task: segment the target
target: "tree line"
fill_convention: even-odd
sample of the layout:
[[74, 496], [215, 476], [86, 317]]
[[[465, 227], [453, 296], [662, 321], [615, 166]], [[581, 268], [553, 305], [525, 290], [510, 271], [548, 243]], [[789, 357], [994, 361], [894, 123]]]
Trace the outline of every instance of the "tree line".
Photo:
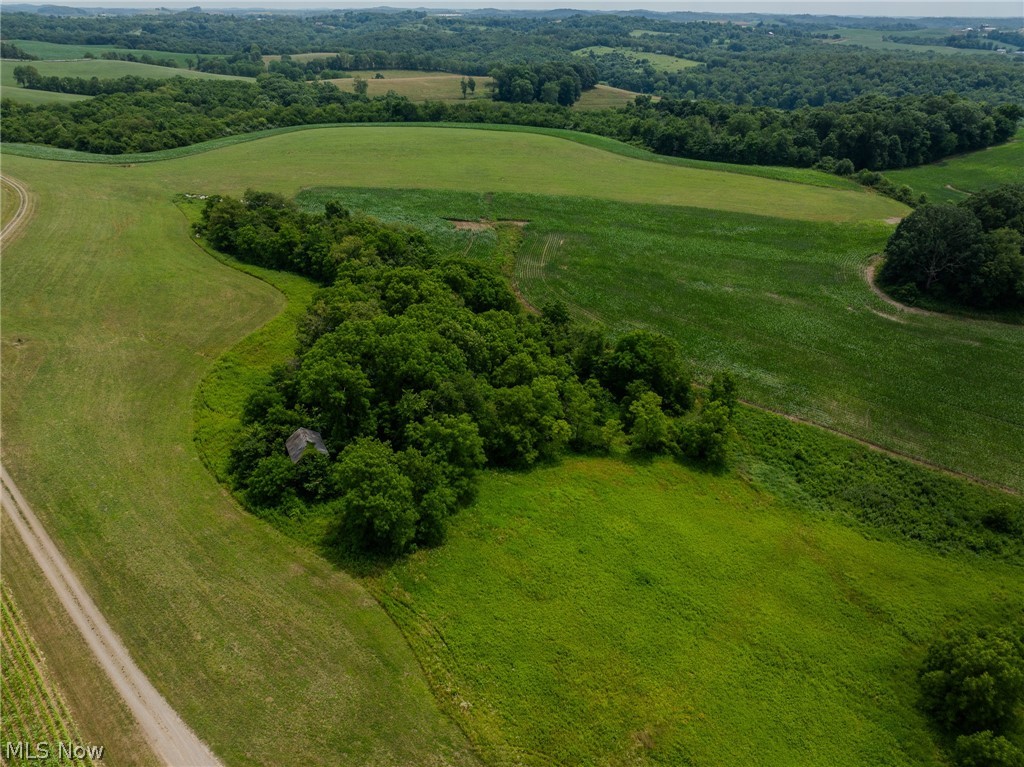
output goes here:
[[[307, 274], [323, 283], [301, 322], [295, 360], [276, 369], [267, 384], [253, 393], [244, 408], [244, 430], [231, 452], [230, 473], [237, 490], [253, 513], [265, 516], [323, 513], [332, 520], [336, 546], [395, 555], [443, 540], [446, 519], [474, 498], [476, 472], [485, 467], [525, 468], [554, 460], [566, 452], [603, 453], [625, 446], [643, 453], [667, 452], [704, 465], [725, 461], [736, 401], [735, 384], [726, 375], [698, 397], [677, 346], [664, 336], [638, 331], [610, 341], [600, 330], [576, 324], [562, 305], [548, 306], [539, 318], [524, 312], [500, 275], [477, 263], [439, 256], [423, 232], [354, 214], [331, 200], [322, 214], [305, 212], [278, 195], [250, 191], [241, 199], [214, 197], [207, 202], [198, 229], [212, 245], [245, 261]], [[320, 432], [329, 455], [310, 449], [294, 464], [285, 451], [285, 440], [300, 426]]]
[[[5, 99], [0, 106], [7, 141], [43, 144], [106, 154], [149, 151], [187, 145], [212, 138], [275, 127], [352, 122], [453, 122], [514, 124], [589, 132], [642, 146], [660, 154], [730, 162], [810, 167], [815, 165], [840, 172], [908, 167], [1005, 141], [1012, 136], [1024, 111], [1018, 105], [983, 105], [955, 96], [893, 99], [878, 97], [791, 112], [702, 101], [638, 99], [626, 108], [585, 111], [572, 110], [543, 101], [572, 99], [593, 73], [548, 64], [539, 69], [556, 79], [526, 79], [521, 98], [541, 98], [540, 103], [495, 102], [415, 103], [393, 94], [371, 99], [359, 94], [343, 93], [331, 83], [294, 81], [277, 74], [263, 74], [253, 82], [184, 79], [151, 80], [129, 77], [106, 81], [41, 76], [29, 65], [19, 65], [16, 77], [27, 86], [99, 96], [73, 104], [23, 105]], [[535, 74], [533, 69], [508, 68], [498, 89], [510, 89], [520, 73]]]

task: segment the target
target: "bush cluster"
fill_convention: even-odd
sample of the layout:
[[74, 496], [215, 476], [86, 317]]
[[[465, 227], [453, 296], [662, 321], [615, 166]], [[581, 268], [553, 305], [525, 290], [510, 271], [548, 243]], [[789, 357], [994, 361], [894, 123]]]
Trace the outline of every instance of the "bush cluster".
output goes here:
[[[725, 459], [737, 394], [731, 378], [721, 377], [698, 402], [677, 346], [665, 337], [645, 332], [630, 333], [612, 342], [599, 331], [574, 324], [563, 305], [549, 306], [540, 318], [524, 313], [500, 276], [475, 262], [437, 257], [421, 232], [350, 213], [330, 202], [322, 215], [307, 214], [277, 195], [249, 191], [242, 199], [210, 198], [199, 227], [212, 244], [247, 261], [308, 274], [324, 283], [300, 324], [297, 356], [249, 399], [243, 415], [245, 431], [231, 453], [230, 473], [249, 507], [257, 513], [301, 514], [307, 504], [327, 504], [336, 520], [339, 544], [394, 555], [442, 540], [445, 519], [473, 498], [475, 473], [484, 466], [520, 468], [555, 459], [564, 452], [605, 453], [623, 444], [640, 453], [671, 452], [696, 462], [719, 463]], [[300, 426], [320, 432], [331, 455], [310, 450], [294, 465], [283, 448], [287, 437]]]

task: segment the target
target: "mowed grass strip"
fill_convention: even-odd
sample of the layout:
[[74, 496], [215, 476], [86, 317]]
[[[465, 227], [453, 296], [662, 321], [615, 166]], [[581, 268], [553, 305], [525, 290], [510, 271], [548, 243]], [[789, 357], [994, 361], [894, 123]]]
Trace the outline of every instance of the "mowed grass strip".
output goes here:
[[[170, 199], [184, 179], [146, 178], [137, 168], [51, 163], [5, 156], [3, 170], [28, 184], [37, 198], [36, 215], [0, 262], [4, 291], [2, 309], [4, 462], [143, 671], [189, 724], [229, 764], [466, 765], [476, 763], [461, 734], [439, 708], [401, 633], [359, 584], [237, 507], [205, 468], [193, 444], [192, 402], [198, 382], [224, 350], [278, 314], [286, 303], [277, 289], [214, 260], [190, 241], [188, 222]], [[186, 188], [209, 185], [203, 174], [189, 178]]]
[[830, 221], [882, 220], [907, 213], [907, 207], [858, 187], [826, 188], [667, 163], [646, 162], [595, 147], [534, 132], [475, 130], [449, 127], [391, 126], [325, 128], [277, 134], [264, 140], [233, 144], [204, 154], [167, 162], [149, 163], [132, 168], [133, 175], [173, 191], [231, 192], [253, 186], [292, 195], [305, 186], [338, 185], [439, 189], [479, 192], [517, 192], [527, 189], [539, 194], [584, 196], [617, 201], [681, 205], [805, 220]]
[[943, 765], [926, 719], [918, 708], [915, 674], [928, 642], [953, 624], [996, 624], [1024, 608], [1019, 567], [936, 555], [914, 546], [871, 540], [837, 523], [796, 514], [734, 476], [699, 473], [666, 460], [633, 464], [607, 459], [575, 459], [527, 473], [487, 473], [476, 505], [457, 516], [445, 546], [422, 552], [368, 580], [371, 587], [406, 632], [445, 701], [494, 765], [790, 765]]
[[21, 200], [16, 190], [4, 179], [0, 179], [0, 229], [6, 226], [9, 221], [14, 217], [20, 206]]
[[964, 199], [968, 194], [1007, 183], [1024, 183], [1024, 130], [1020, 130], [1010, 142], [975, 152], [955, 156], [939, 162], [903, 170], [889, 171], [884, 174], [895, 183], [909, 185], [916, 194], [926, 193], [930, 202], [958, 202]]

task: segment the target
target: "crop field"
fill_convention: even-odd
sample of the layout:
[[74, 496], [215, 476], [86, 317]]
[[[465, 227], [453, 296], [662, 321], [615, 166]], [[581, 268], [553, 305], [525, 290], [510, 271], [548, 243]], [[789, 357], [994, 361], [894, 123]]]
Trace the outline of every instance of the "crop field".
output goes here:
[[194, 61], [197, 54], [140, 49], [123, 48], [109, 45], [84, 45], [62, 44], [30, 40], [12, 40], [11, 42], [27, 53], [38, 57], [43, 60], [64, 60], [83, 59], [89, 54], [99, 59], [104, 52], [115, 52], [121, 54], [130, 54], [140, 58], [144, 55], [157, 59], [170, 59], [176, 61], [180, 67], [187, 68], [189, 60]]
[[583, 110], [594, 109], [617, 108], [632, 103], [639, 94], [635, 92], [606, 85], [600, 84], [592, 89], [584, 92], [579, 100], [573, 105], [574, 109]]
[[1024, 129], [1009, 143], [954, 157], [935, 163], [904, 170], [889, 171], [884, 174], [895, 183], [909, 185], [916, 194], [926, 193], [931, 202], [957, 202], [965, 198], [965, 194], [1007, 183], [1024, 183]]
[[[390, 90], [417, 103], [429, 100], [447, 102], [463, 100], [460, 84], [465, 76], [448, 73], [430, 73], [398, 70], [394, 71], [382, 70], [383, 79], [374, 79], [375, 72], [352, 72], [353, 76], [363, 77], [367, 83], [367, 93], [368, 97], [383, 96]], [[467, 93], [467, 99], [483, 99], [489, 97], [485, 87], [492, 79], [487, 77], [474, 78], [477, 86], [473, 94]], [[354, 92], [354, 77], [350, 79], [341, 79], [329, 80], [342, 90], [349, 92]]]
[[[2, 258], [4, 462], [142, 668], [195, 730], [227, 761], [245, 764], [474, 764], [466, 739], [439, 707], [406, 639], [360, 583], [237, 507], [211, 475], [194, 443], [193, 413], [213, 395], [199, 384], [216, 364], [223, 374], [233, 363], [220, 355], [309, 292], [308, 284], [279, 289], [216, 261], [191, 242], [187, 219], [171, 200], [176, 192], [241, 194], [249, 186], [294, 195], [304, 187], [337, 185], [437, 189], [433, 217], [457, 210], [469, 218], [552, 201], [504, 194], [528, 187], [548, 195], [576, 194], [583, 178], [593, 198], [569, 200], [528, 227], [531, 238], [567, 235], [554, 256], [572, 279], [586, 241], [618, 226], [619, 235], [593, 249], [608, 261], [606, 273], [594, 268], [595, 291], [604, 291], [616, 257], [641, 268], [635, 285], [655, 280], [642, 269], [696, 261], [705, 275], [724, 265], [718, 284], [749, 300], [744, 306], [770, 318], [776, 299], [763, 293], [787, 275], [805, 280], [775, 293], [798, 302], [779, 322], [753, 327], [764, 350], [813, 324], [818, 299], [846, 318], [846, 296], [859, 298], [851, 312], [861, 319], [869, 299], [856, 270], [889, 229], [881, 220], [906, 209], [857, 187], [804, 185], [665, 162], [647, 162], [580, 143], [529, 132], [404, 127], [297, 130], [162, 162], [60, 162], [3, 153], [3, 171], [25, 182], [38, 198], [35, 217]], [[1017, 341], [979, 322], [966, 335], [932, 326], [931, 367], [940, 368], [943, 348], [967, 337], [964, 354], [1019, 356]], [[671, 227], [694, 227], [695, 253], [667, 261], [662, 248]], [[714, 362], [725, 368], [741, 338], [742, 322]], [[980, 452], [1012, 454], [1013, 443], [991, 439]], [[231, 403], [212, 402], [209, 434], [224, 436], [215, 414]], [[272, 357], [281, 351], [256, 339], [248, 353]], [[402, 203], [399, 192], [379, 191], [380, 205]], [[619, 327], [615, 303], [595, 308]], [[764, 246], [809, 234], [808, 245]], [[788, 221], [758, 219], [767, 204]], [[654, 246], [650, 262], [636, 255], [641, 243]], [[629, 269], [618, 271], [618, 286], [635, 283]], [[640, 226], [655, 226], [649, 242], [639, 239]], [[741, 310], [731, 309], [723, 323], [735, 323]], [[765, 283], [749, 274], [759, 262]], [[716, 226], [723, 244], [710, 250]], [[976, 371], [985, 358], [965, 358]], [[828, 221], [869, 221], [840, 227]], [[483, 703], [472, 715], [490, 717]], [[878, 327], [901, 324], [881, 317]]]
[[701, 62], [694, 61], [665, 54], [651, 53], [633, 50], [628, 48], [601, 46], [591, 46], [573, 51], [578, 55], [585, 55], [592, 53], [599, 56], [610, 53], [617, 52], [637, 61], [646, 60], [658, 71], [665, 72], [676, 72], [689, 68], [701, 66]]
[[688, 764], [711, 765], [944, 765], [917, 704], [914, 674], [926, 644], [952, 622], [1004, 620], [1024, 606], [1019, 567], [946, 558], [905, 545], [867, 540], [859, 533], [827, 521], [800, 516], [736, 478], [695, 472], [666, 460], [634, 464], [604, 459], [576, 459], [525, 474], [489, 473], [476, 504], [455, 518], [449, 541], [439, 549], [422, 552], [368, 580], [373, 591], [401, 625], [452, 712], [493, 764], [554, 765]]
[[[825, 41], [826, 44], [856, 45], [871, 49], [898, 50], [909, 51], [921, 53], [930, 52], [953, 55], [999, 55], [993, 51], [978, 49], [964, 49], [938, 44], [917, 44], [901, 43], [883, 40], [883, 37], [894, 36], [915, 36], [914, 30], [897, 32], [859, 28], [837, 28], [828, 31], [829, 35], [837, 33], [842, 35], [842, 39]], [[944, 37], [945, 35], [939, 35], [933, 30], [921, 30], [920, 36], [926, 39]], [[1010, 49], [1015, 46], [1001, 46]]]
[[[7, 587], [4, 583], [0, 589], [0, 686], [2, 690], [3, 721], [1, 730], [3, 742], [46, 743], [53, 744], [53, 752], [33, 763], [47, 767], [61, 763], [56, 750], [57, 742], [81, 744], [82, 740], [62, 695], [54, 686], [46, 671], [46, 665]], [[87, 756], [78, 762], [87, 765], [95, 763]]]

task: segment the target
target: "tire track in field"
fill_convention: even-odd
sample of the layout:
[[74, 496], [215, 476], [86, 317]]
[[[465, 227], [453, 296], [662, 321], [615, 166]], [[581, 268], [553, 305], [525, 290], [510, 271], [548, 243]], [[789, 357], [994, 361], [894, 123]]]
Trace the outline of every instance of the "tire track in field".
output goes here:
[[35, 198], [21, 182], [4, 174], [0, 178], [19, 195], [19, 207], [10, 221], [5, 225], [0, 233], [0, 249], [14, 241], [21, 233], [21, 228], [31, 217], [34, 213], [35, 207]]

